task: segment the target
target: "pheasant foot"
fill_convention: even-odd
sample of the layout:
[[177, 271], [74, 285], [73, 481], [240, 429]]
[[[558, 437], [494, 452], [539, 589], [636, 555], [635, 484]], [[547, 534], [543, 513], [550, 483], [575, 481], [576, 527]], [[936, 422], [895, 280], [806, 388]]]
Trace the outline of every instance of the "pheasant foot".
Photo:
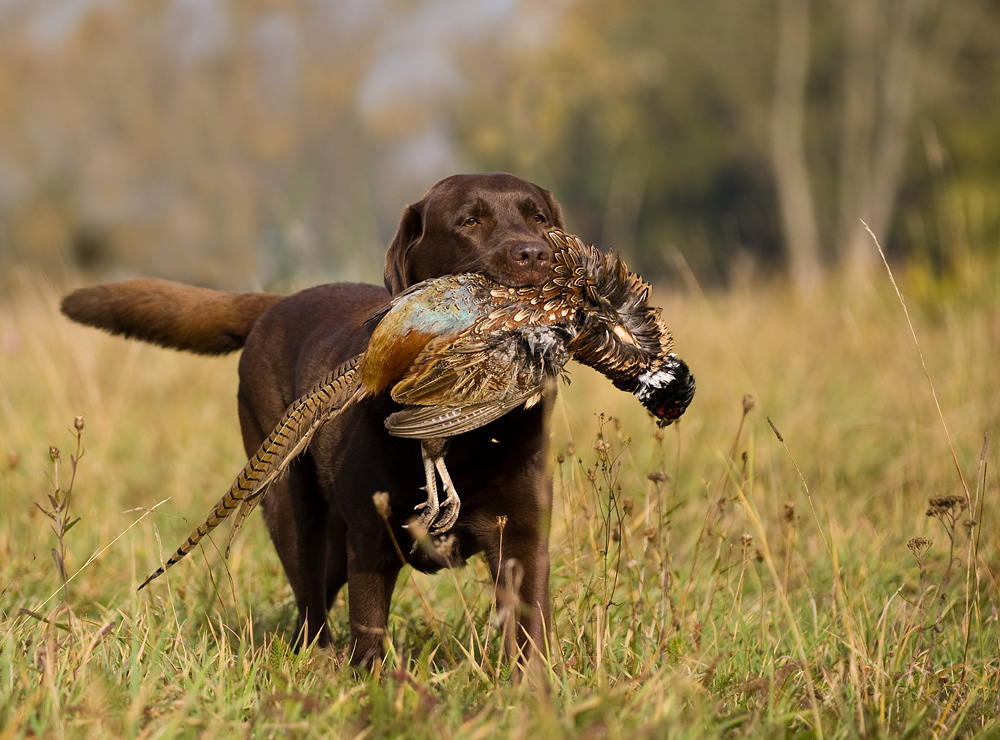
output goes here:
[[[424, 440], [421, 444], [421, 453], [423, 459], [426, 483], [427, 500], [417, 505], [415, 509], [419, 514], [416, 525], [417, 529], [421, 529], [434, 536], [441, 535], [451, 529], [457, 521], [461, 502], [444, 461], [445, 440]], [[437, 477], [439, 477], [446, 497], [441, 502], [438, 492]]]

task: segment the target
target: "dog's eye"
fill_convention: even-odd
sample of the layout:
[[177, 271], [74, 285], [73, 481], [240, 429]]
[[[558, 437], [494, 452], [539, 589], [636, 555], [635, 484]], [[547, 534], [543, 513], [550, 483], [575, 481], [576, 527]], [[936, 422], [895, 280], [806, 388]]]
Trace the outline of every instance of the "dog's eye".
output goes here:
[[533, 217], [534, 221], [539, 224], [543, 224], [547, 223], [547, 218], [543, 214], [539, 213]]
[[474, 217], [469, 217], [463, 222], [463, 226], [468, 227], [473, 227], [479, 225], [480, 221]]

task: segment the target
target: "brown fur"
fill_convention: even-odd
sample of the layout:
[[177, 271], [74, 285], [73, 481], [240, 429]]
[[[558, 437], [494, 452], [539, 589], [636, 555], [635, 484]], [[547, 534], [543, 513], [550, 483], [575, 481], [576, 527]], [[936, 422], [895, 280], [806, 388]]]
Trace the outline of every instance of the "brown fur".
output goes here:
[[[375, 492], [388, 492], [393, 536], [407, 554], [411, 537], [403, 526], [425, 496], [418, 441], [389, 437], [382, 422], [399, 407], [383, 394], [352, 407], [317, 431], [309, 448], [269, 490], [262, 503], [266, 524], [292, 587], [299, 613], [297, 640], [330, 645], [326, 614], [341, 586], [348, 584], [353, 661], [366, 664], [382, 655], [391, 595], [402, 564], [371, 498]], [[63, 311], [77, 321], [162, 345], [199, 352], [226, 352], [245, 344], [240, 362], [239, 413], [246, 452], [251, 456], [291, 404], [333, 368], [365, 349], [370, 331], [363, 322], [391, 298], [385, 288], [359, 284], [325, 284], [282, 299], [277, 296], [224, 293], [157, 281], [129, 281], [77, 291], [64, 299]], [[512, 413], [484, 427], [451, 440], [446, 463], [462, 499], [462, 514], [452, 532], [454, 543], [447, 555], [420, 549], [406, 558], [412, 566], [429, 573], [483, 551], [500, 593], [513, 592], [516, 644], [520, 649], [543, 648], [549, 609], [548, 536], [552, 491], [547, 467], [549, 402]], [[457, 175], [437, 183], [419, 202], [407, 207], [386, 256], [385, 285], [392, 293], [429, 277], [477, 270], [506, 285], [539, 284], [546, 278], [551, 254], [543, 235], [548, 228], [563, 228], [561, 209], [547, 191], [503, 172], [486, 175]]]
[[76, 321], [128, 337], [135, 337], [158, 345], [204, 354], [225, 354], [241, 348], [258, 317], [281, 300], [282, 296], [270, 294], [244, 294], [213, 290], [156, 279], [141, 278], [77, 290], [63, 299], [61, 307], [63, 313]]

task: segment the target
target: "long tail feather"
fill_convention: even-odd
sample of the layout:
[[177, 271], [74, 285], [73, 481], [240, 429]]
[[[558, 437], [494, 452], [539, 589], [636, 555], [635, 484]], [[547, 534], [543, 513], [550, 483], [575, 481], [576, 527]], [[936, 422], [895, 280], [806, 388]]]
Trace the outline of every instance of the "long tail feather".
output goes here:
[[165, 564], [150, 575], [136, 590], [140, 590], [179, 561], [197, 546], [201, 540], [239, 508], [226, 551], [227, 558], [233, 540], [246, 518], [261, 500], [268, 486], [283, 473], [294, 459], [302, 453], [319, 427], [351, 404], [358, 397], [357, 368], [361, 354], [338, 368], [292, 405], [236, 478], [231, 487], [209, 514]]

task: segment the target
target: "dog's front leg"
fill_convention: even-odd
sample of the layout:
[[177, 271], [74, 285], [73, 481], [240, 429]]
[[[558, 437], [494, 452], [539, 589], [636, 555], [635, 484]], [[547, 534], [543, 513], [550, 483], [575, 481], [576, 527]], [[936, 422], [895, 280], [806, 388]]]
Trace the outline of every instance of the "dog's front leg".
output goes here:
[[506, 522], [496, 542], [485, 550], [486, 558], [496, 585], [496, 599], [499, 621], [504, 632], [505, 649], [523, 668], [536, 653], [546, 657], [548, 650], [548, 628], [550, 621], [548, 530], [547, 521], [538, 521], [548, 517], [540, 517], [534, 521], [518, 521], [512, 518]]
[[400, 565], [387, 565], [380, 569], [351, 551], [348, 560], [348, 601], [351, 637], [351, 663], [355, 665], [372, 666], [376, 660], [381, 660], [386, 652], [387, 626], [390, 601], [400, 569]]

